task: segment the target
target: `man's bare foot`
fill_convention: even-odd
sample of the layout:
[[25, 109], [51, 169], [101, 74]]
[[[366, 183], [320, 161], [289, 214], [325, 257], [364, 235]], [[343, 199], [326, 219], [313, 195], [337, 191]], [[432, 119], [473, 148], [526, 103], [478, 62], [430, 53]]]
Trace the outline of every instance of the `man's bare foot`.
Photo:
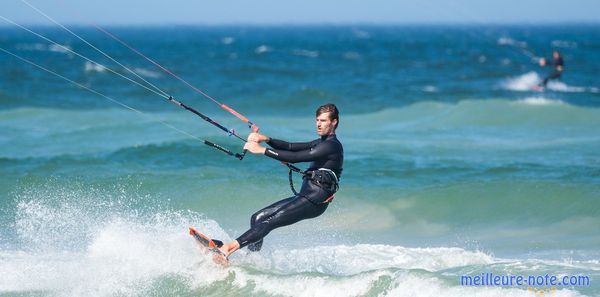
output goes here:
[[240, 248], [240, 246], [236, 239], [233, 241], [218, 248], [226, 257], [230, 257], [229, 256]]

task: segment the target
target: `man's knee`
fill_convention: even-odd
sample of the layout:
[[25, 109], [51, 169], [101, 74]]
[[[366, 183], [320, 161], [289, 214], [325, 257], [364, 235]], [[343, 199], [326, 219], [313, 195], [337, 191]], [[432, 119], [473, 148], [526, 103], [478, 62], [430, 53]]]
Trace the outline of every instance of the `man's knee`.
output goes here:
[[264, 217], [264, 213], [261, 211], [255, 213], [251, 216], [250, 223], [252, 227], [258, 223], [259, 223], [260, 219]]

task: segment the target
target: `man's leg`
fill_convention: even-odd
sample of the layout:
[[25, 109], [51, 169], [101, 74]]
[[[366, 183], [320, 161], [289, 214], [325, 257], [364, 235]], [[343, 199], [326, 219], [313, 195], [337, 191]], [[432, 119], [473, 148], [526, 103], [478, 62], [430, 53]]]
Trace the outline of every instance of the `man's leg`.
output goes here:
[[[276, 212], [282, 207], [297, 196], [293, 196], [279, 201], [258, 211], [251, 216], [250, 224], [251, 228], [255, 226], [260, 220], [270, 216]], [[263, 239], [258, 240], [258, 241], [251, 243], [247, 246], [250, 251], [260, 251], [261, 247], [262, 247]]]
[[242, 248], [243, 247], [250, 243], [256, 242], [265, 237], [268, 233], [277, 228], [293, 224], [301, 220], [317, 217], [325, 211], [328, 205], [324, 204], [315, 205], [304, 197], [298, 196], [281, 205], [275, 212], [268, 216], [259, 218], [255, 224], [246, 232], [236, 239]]
[[251, 243], [260, 241], [270, 232], [274, 229], [292, 224], [304, 219], [313, 218], [322, 214], [327, 208], [328, 204], [323, 204], [315, 205], [307, 199], [303, 197], [294, 197], [285, 202], [277, 208], [275, 212], [268, 216], [259, 218], [254, 226], [232, 242], [221, 247], [220, 250], [228, 256], [237, 250]]
[[[270, 216], [277, 211], [286, 204], [296, 198], [296, 196], [293, 196], [274, 203], [262, 209], [255, 213], [251, 217], [251, 229], [255, 226], [260, 219]], [[231, 242], [220, 247], [219, 249], [227, 255], [227, 256], [236, 251], [240, 248], [240, 243], [236, 240]], [[248, 248], [252, 251], [258, 251], [261, 249], [263, 240], [261, 239], [255, 242], [248, 245]]]
[[545, 78], [544, 79], [541, 86], [546, 87], [547, 83], [551, 80], [557, 79], [560, 78], [561, 74], [560, 72], [553, 72]]

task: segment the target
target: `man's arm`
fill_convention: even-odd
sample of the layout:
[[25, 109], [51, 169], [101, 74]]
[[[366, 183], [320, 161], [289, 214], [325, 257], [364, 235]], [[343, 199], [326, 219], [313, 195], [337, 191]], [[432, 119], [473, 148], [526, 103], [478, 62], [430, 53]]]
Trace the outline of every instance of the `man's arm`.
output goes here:
[[268, 138], [270, 139], [266, 142], [271, 148], [278, 150], [292, 151], [293, 152], [310, 149], [313, 144], [314, 141], [310, 142], [304, 142], [292, 143], [277, 139], [272, 138]]
[[277, 139], [274, 139], [268, 136], [255, 132], [250, 133], [247, 140], [250, 141], [259, 143], [262, 142], [266, 142], [270, 146], [275, 149], [279, 150], [294, 151], [298, 151], [308, 149], [313, 146], [313, 142], [308, 142], [292, 143]]
[[303, 162], [308, 162], [317, 160], [325, 157], [336, 151], [333, 143], [327, 142], [323, 142], [312, 149], [308, 149], [297, 151], [293, 151], [273, 149], [266, 149], [264, 153], [267, 156], [280, 161], [292, 163]]

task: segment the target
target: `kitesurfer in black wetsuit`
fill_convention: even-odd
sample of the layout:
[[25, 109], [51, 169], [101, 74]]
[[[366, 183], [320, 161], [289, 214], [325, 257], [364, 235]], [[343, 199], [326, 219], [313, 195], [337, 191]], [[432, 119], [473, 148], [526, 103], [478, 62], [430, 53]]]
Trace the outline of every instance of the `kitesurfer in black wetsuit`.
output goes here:
[[539, 65], [543, 67], [546, 66], [550, 66], [553, 68], [549, 75], [546, 76], [543, 80], [538, 86], [542, 88], [545, 88], [548, 82], [551, 80], [560, 78], [564, 70], [564, 62], [561, 54], [557, 51], [553, 51], [553, 55], [552, 59], [543, 58], [539, 60]]
[[[219, 250], [227, 257], [237, 250], [246, 246], [252, 251], [260, 251], [263, 239], [273, 229], [293, 224], [302, 220], [316, 217], [322, 214], [327, 208], [338, 188], [338, 182], [342, 172], [343, 158], [343, 148], [336, 136], [335, 131], [339, 122], [338, 108], [333, 104], [325, 104], [316, 110], [316, 125], [319, 138], [310, 142], [302, 143], [290, 143], [272, 138], [258, 133], [251, 133], [244, 148], [255, 154], [263, 154], [277, 160], [290, 163], [303, 162], [312, 162], [303, 176], [302, 188], [297, 195], [284, 199], [262, 209], [252, 215], [249, 230], [230, 243], [222, 245]], [[265, 148], [259, 144], [264, 141], [272, 148]]]

